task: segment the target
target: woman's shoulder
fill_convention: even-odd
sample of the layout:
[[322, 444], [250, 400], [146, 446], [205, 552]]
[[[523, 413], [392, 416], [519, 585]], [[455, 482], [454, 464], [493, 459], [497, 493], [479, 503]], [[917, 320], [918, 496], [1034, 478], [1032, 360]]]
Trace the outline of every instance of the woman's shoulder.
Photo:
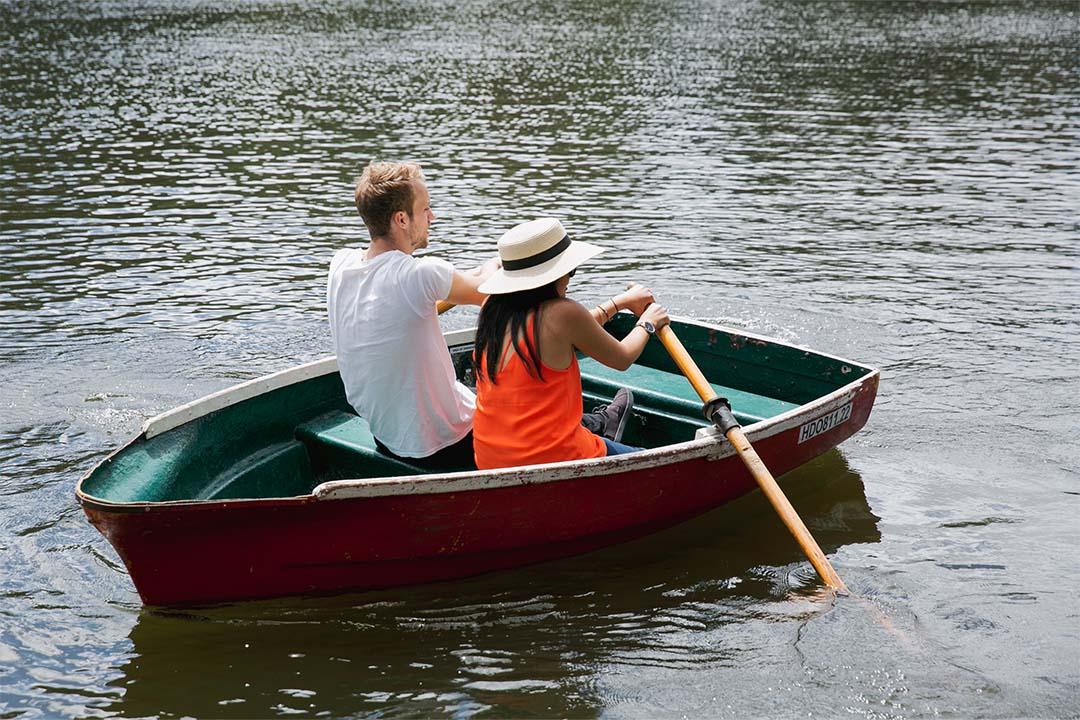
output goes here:
[[582, 314], [588, 315], [588, 310], [581, 304], [571, 299], [565, 298], [555, 298], [544, 301], [541, 306], [543, 314], [547, 316], [569, 319]]
[[546, 333], [568, 340], [570, 336], [576, 335], [575, 327], [580, 327], [586, 322], [593, 322], [592, 318], [587, 309], [576, 301], [564, 298], [559, 298], [545, 301], [541, 307], [542, 324]]

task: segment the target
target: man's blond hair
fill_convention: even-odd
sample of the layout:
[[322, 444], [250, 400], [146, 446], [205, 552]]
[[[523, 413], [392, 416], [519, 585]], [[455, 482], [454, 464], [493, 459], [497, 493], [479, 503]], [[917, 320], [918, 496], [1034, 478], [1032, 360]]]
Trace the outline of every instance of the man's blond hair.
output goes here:
[[414, 181], [424, 181], [423, 173], [420, 165], [416, 163], [371, 162], [364, 170], [356, 185], [355, 192], [355, 204], [372, 238], [385, 236], [389, 233], [392, 215], [399, 211], [404, 211], [412, 218], [412, 206], [414, 199]]

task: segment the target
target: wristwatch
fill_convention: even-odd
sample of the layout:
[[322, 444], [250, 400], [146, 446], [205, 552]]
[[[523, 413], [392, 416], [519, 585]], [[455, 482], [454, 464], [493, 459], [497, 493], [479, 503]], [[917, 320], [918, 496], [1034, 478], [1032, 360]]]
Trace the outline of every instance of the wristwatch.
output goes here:
[[640, 327], [644, 328], [649, 335], [655, 335], [656, 329], [654, 325], [650, 322], [646, 320], [639, 320], [635, 325], [635, 327]]

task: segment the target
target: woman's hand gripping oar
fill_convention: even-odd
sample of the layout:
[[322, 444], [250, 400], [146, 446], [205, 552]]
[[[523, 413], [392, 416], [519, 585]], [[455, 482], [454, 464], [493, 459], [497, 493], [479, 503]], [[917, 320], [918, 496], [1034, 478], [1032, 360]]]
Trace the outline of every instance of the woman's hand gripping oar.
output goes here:
[[748, 440], [733, 415], [726, 399], [719, 397], [670, 327], [665, 325], [656, 332], [660, 340], [702, 400], [706, 417], [718, 427], [732, 445], [784, 523], [795, 538], [810, 562], [827, 585], [842, 594], [848, 594], [848, 590]]

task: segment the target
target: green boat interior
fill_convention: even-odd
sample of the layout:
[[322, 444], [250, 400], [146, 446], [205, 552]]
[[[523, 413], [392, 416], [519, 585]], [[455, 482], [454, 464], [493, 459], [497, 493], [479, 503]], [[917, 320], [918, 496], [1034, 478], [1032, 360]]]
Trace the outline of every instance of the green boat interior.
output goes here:
[[[126, 503], [271, 498], [306, 495], [324, 481], [424, 474], [422, 470], [378, 452], [368, 424], [349, 407], [337, 372], [281, 387], [198, 418], [152, 438], [139, 438], [96, 469], [80, 486], [84, 494], [105, 502]], [[729, 398], [736, 418], [745, 425], [769, 419], [831, 392], [872, 371], [868, 368], [794, 347], [689, 323], [675, 323], [672, 327], [720, 396]], [[632, 368], [620, 373], [587, 358], [580, 358], [585, 409], [608, 402], [619, 387], [629, 387], [635, 395], [635, 408], [622, 442], [648, 448], [688, 441], [706, 424], [697, 395], [658, 341], [653, 341]], [[450, 349], [459, 379], [471, 385], [471, 346]], [[606, 326], [615, 337], [621, 337], [633, 327], [634, 317], [622, 314]]]

